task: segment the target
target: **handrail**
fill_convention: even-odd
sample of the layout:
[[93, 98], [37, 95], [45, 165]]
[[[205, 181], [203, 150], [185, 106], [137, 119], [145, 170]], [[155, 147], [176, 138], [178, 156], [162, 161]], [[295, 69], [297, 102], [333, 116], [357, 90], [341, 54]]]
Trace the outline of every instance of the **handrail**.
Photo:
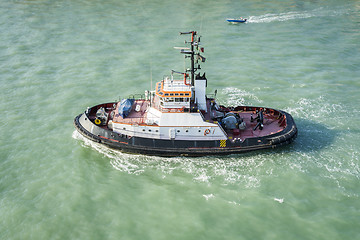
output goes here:
[[[143, 100], [145, 100], [145, 94], [135, 94], [131, 95], [128, 95], [127, 99]], [[120, 95], [119, 97], [119, 101], [121, 101], [123, 99]]]

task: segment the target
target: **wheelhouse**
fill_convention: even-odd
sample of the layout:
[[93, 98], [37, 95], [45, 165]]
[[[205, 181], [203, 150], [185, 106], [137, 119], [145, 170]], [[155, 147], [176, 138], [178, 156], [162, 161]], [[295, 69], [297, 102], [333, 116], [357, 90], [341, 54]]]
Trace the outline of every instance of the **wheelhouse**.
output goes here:
[[173, 108], [190, 108], [190, 101], [192, 96], [192, 92], [191, 85], [183, 83], [187, 80], [173, 80], [173, 76], [169, 77], [167, 75], [162, 81], [157, 83], [155, 94], [159, 101], [160, 108], [168, 108], [166, 109]]

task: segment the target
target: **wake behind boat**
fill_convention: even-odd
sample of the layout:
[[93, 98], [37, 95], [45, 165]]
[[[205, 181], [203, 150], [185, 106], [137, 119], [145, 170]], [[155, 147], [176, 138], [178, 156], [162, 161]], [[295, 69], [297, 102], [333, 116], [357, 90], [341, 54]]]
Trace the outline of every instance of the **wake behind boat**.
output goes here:
[[185, 55], [185, 59], [190, 59], [190, 67], [184, 72], [171, 71], [171, 75], [165, 77], [156, 84], [155, 90], [145, 92], [145, 94], [138, 97], [131, 97], [120, 101], [100, 104], [89, 108], [83, 113], [74, 118], [74, 123], [76, 128], [81, 134], [90, 139], [113, 148], [119, 149], [126, 152], [152, 155], [169, 156], [195, 156], [232, 154], [277, 147], [290, 143], [297, 137], [297, 128], [291, 115], [283, 111], [271, 108], [248, 106], [223, 106], [216, 102], [216, 91], [214, 96], [206, 95], [206, 89], [208, 82], [205, 74], [195, 73], [201, 69], [200, 64], [206, 60], [203, 55], [204, 49], [200, 44], [200, 39], [195, 31], [179, 33], [183, 35], [190, 35], [189, 47], [179, 48], [181, 53]]

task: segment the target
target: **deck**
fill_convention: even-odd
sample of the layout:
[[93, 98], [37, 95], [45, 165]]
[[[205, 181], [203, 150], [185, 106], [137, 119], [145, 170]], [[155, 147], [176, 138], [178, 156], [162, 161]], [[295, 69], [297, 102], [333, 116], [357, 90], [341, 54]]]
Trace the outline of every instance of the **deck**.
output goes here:
[[149, 101], [143, 100], [136, 100], [134, 103], [133, 108], [130, 113], [126, 118], [121, 117], [118, 113], [119, 111], [120, 102], [118, 102], [116, 107], [114, 116], [112, 121], [117, 123], [130, 124], [139, 124], [137, 125], [145, 124], [145, 121], [147, 113], [146, 110], [147, 110], [149, 105]]
[[[246, 123], [246, 129], [242, 130], [234, 129], [236, 130], [224, 130], [226, 133], [229, 139], [241, 139], [242, 141], [248, 138], [267, 136], [281, 131], [286, 127], [285, 115], [284, 117], [280, 112], [272, 109], [265, 109], [264, 114], [263, 128], [261, 131], [258, 127], [255, 131], [254, 128], [258, 122], [255, 120], [251, 122], [251, 115], [254, 119], [257, 116], [256, 111], [260, 108], [256, 107], [252, 107], [240, 106], [232, 108], [228, 108], [221, 106], [220, 111], [225, 112], [230, 112], [238, 113], [241, 118]], [[120, 102], [118, 102], [113, 112], [114, 112], [112, 120], [113, 122], [132, 125], [150, 125], [146, 123], [147, 114], [147, 110], [151, 102], [144, 100], [135, 100], [132, 110], [126, 118], [122, 118], [118, 113]], [[208, 112], [201, 111], [204, 121], [212, 123], [217, 123], [215, 120], [211, 119], [210, 109], [211, 99], [207, 99], [207, 106]], [[178, 109], [174, 109], [174, 112], [185, 111]], [[193, 103], [191, 107], [197, 107]], [[173, 110], [170, 109], [166, 112], [170, 112]], [[94, 114], [97, 111], [93, 111]]]

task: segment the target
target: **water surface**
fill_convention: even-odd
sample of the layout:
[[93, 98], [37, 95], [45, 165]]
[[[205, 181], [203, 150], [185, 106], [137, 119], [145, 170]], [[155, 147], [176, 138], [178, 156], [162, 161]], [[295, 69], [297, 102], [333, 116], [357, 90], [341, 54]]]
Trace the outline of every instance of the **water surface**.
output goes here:
[[[250, 1], [239, 3], [231, 1], [133, 1], [5, 0], [0, 3], [0, 69], [1, 93], [0, 110], [2, 114], [0, 156], [0, 239], [355, 239], [359, 238], [360, 217], [359, 184], [360, 115], [359, 99], [360, 53], [359, 49], [360, 5], [357, 1]], [[299, 134], [294, 144], [280, 149], [224, 157], [180, 158], [167, 158], [125, 154], [86, 140], [74, 131], [73, 118], [89, 106], [118, 99], [134, 93], [143, 93], [173, 69], [183, 71], [184, 59], [172, 46], [181, 46], [185, 39], [177, 32], [199, 30], [205, 48], [206, 64], [202, 66], [209, 80], [208, 93], [218, 90], [218, 102], [231, 105], [245, 104], [271, 107], [285, 110], [292, 114], [298, 126]], [[229, 25], [225, 18], [248, 17], [247, 24]]]

